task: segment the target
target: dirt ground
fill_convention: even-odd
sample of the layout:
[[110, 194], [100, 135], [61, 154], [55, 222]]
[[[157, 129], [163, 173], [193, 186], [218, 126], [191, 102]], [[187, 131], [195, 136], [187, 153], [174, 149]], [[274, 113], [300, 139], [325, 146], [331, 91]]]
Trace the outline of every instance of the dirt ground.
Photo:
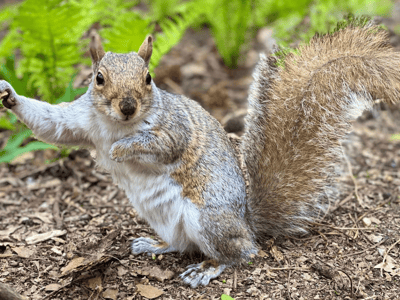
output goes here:
[[[171, 254], [152, 256], [143, 255], [135, 256], [130, 253], [130, 241], [140, 236], [158, 238], [154, 231], [139, 218], [122, 191], [112, 182], [109, 175], [97, 169], [87, 150], [75, 150], [66, 158], [50, 163], [45, 163], [59, 154], [47, 151], [24, 155], [9, 165], [0, 165], [0, 282], [7, 284], [29, 299], [219, 299], [223, 293], [238, 299], [400, 299], [400, 141], [390, 141], [391, 134], [400, 133], [400, 107], [387, 107], [382, 105], [373, 112], [364, 115], [355, 125], [355, 130], [344, 146], [347, 156], [340, 179], [341, 196], [337, 202], [331, 204], [328, 213], [315, 223], [308, 235], [291, 238], [272, 239], [260, 241], [260, 253], [246, 265], [227, 270], [207, 286], [193, 289], [184, 285], [178, 277], [187, 265], [199, 262], [204, 258], [199, 255]], [[272, 42], [270, 30], [266, 28], [259, 32], [256, 39], [248, 44], [248, 51], [238, 69], [230, 70], [224, 67], [208, 30], [189, 31], [181, 43], [168, 54], [156, 71], [156, 81], [160, 87], [175, 93], [182, 93], [200, 102], [230, 131], [240, 134], [243, 125], [248, 87], [252, 80], [251, 73], [260, 51], [269, 51]], [[394, 18], [384, 21], [393, 29], [399, 22]], [[400, 45], [398, 36], [393, 34], [391, 40], [396, 47]], [[4, 141], [9, 133], [0, 131], [0, 141]]]

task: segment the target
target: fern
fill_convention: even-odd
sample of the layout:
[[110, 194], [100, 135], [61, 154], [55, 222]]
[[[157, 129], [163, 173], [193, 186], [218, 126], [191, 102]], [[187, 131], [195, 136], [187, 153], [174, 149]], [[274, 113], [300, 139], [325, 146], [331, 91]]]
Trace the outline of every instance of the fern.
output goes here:
[[211, 25], [214, 38], [219, 52], [223, 58], [226, 65], [230, 67], [236, 67], [240, 55], [240, 51], [246, 40], [246, 37], [250, 27], [252, 18], [251, 15], [251, 2], [246, 0], [224, 0], [214, 1], [208, 0], [206, 4], [202, 4], [207, 7], [207, 20]]
[[192, 1], [182, 9], [182, 14], [180, 14], [164, 20], [159, 24], [162, 30], [161, 33], [156, 34], [155, 38], [155, 42], [153, 48], [153, 52], [150, 64], [150, 69], [153, 70], [160, 62], [163, 56], [169, 52], [173, 47], [179, 43], [186, 31], [189, 27], [198, 23], [200, 19], [205, 13], [205, 5], [199, 1]]
[[20, 62], [20, 67], [19, 71], [22, 73], [32, 73], [28, 84], [37, 88], [39, 93], [45, 101], [51, 102], [62, 94], [64, 88], [68, 83], [74, 72], [74, 65], [80, 61], [80, 55], [82, 51], [78, 45], [79, 36], [72, 33], [76, 24], [80, 22], [82, 16], [77, 8], [62, 0], [27, 0], [21, 5], [16, 21], [19, 28], [22, 32], [22, 37], [21, 50], [23, 57]]
[[150, 24], [151, 22], [150, 18], [142, 18], [138, 13], [134, 12], [127, 12], [119, 16], [119, 17], [113, 25], [114, 26], [104, 29], [100, 32], [102, 36], [105, 40], [104, 46], [107, 51], [110, 51], [122, 53], [126, 53], [132, 51], [137, 51], [143, 41], [144, 41], [145, 37], [153, 31], [154, 26]]

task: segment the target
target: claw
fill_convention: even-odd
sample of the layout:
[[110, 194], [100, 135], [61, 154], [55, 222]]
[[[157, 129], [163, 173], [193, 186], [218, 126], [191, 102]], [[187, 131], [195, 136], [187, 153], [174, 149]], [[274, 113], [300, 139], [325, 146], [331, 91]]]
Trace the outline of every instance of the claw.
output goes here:
[[207, 261], [197, 264], [189, 265], [186, 271], [179, 276], [184, 282], [194, 288], [198, 287], [200, 285], [207, 286], [210, 280], [215, 278], [219, 276], [227, 266], [225, 265], [219, 265], [214, 261]]

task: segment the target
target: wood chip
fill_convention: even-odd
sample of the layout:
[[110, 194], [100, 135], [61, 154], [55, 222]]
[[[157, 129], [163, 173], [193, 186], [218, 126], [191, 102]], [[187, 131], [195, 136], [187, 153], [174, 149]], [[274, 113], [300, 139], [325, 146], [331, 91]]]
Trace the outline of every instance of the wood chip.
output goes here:
[[105, 290], [102, 294], [103, 297], [107, 299], [117, 300], [115, 299], [117, 299], [118, 291], [117, 289], [110, 289], [112, 288]]
[[55, 230], [48, 232], [31, 236], [25, 239], [25, 241], [29, 244], [34, 244], [42, 242], [53, 238], [54, 237], [62, 236], [66, 234], [68, 232], [65, 230]]
[[136, 286], [138, 291], [140, 295], [150, 299], [154, 299], [160, 296], [164, 293], [163, 291], [157, 288], [150, 285], [146, 285], [138, 284]]

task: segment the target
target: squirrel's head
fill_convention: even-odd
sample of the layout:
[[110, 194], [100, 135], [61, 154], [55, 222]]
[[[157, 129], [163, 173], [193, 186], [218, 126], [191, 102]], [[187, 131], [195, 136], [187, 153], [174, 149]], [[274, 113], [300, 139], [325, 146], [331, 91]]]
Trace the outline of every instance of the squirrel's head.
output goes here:
[[97, 34], [93, 34], [90, 46], [90, 53], [92, 58], [93, 68], [92, 92], [94, 104], [99, 112], [119, 122], [128, 122], [144, 114], [150, 109], [152, 98], [152, 79], [148, 69], [150, 58], [151, 59], [153, 38], [151, 36], [147, 36], [139, 49], [138, 53], [133, 52], [125, 54], [120, 54], [109, 52], [105, 53], [101, 44], [100, 38]]

